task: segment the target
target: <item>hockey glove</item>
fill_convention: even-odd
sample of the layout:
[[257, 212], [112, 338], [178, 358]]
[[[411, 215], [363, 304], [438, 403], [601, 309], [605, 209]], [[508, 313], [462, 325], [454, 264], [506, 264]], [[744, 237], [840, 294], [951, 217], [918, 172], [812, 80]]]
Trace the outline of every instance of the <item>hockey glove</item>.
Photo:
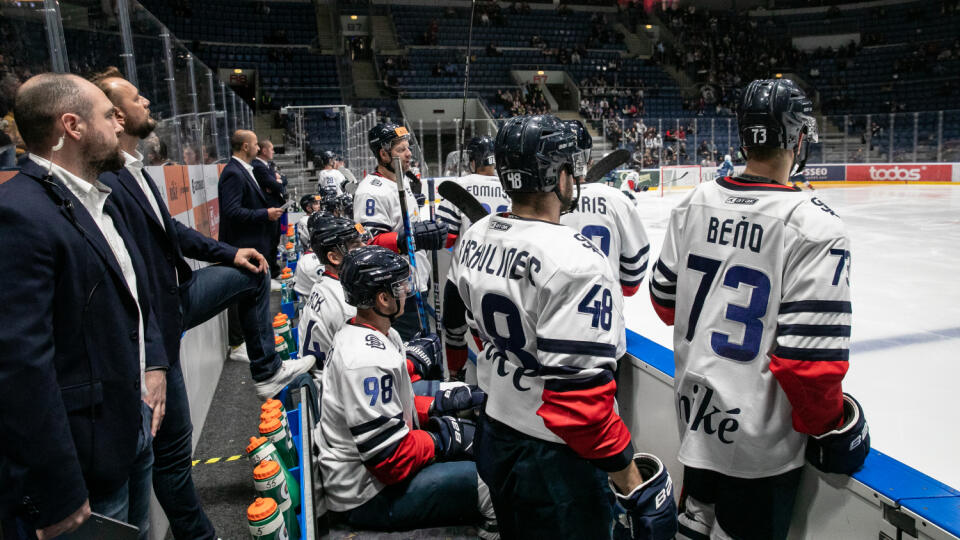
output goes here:
[[862, 466], [870, 450], [870, 442], [869, 429], [861, 406], [851, 395], [843, 393], [843, 426], [819, 436], [809, 436], [806, 449], [806, 458], [810, 463], [823, 472], [851, 475]]
[[616, 494], [618, 503], [626, 510], [626, 527], [629, 531], [629, 538], [636, 540], [665, 540], [673, 538], [677, 532], [677, 509], [673, 494], [673, 481], [665, 467], [657, 457], [651, 454], [636, 453], [633, 460], [645, 481], [627, 495], [621, 495], [611, 482], [611, 487]]
[[425, 380], [443, 380], [443, 373], [441, 363], [442, 356], [441, 354], [442, 346], [441, 341], [438, 335], [432, 333], [425, 336], [419, 336], [412, 339], [405, 344], [406, 350], [406, 358], [410, 360], [413, 364], [415, 373]]
[[485, 398], [486, 394], [476, 386], [470, 385], [462, 385], [437, 392], [429, 412], [430, 416], [437, 415], [455, 415], [459, 412], [464, 411], [468, 411], [482, 405]]
[[417, 202], [418, 206], [423, 207], [426, 202], [426, 196], [419, 192], [414, 194], [414, 196]]
[[[433, 221], [411, 222], [412, 229], [411, 233], [413, 237], [416, 250], [431, 250], [444, 249], [448, 230], [447, 224]], [[401, 251], [405, 252], [407, 243], [405, 234], [401, 232], [398, 236], [398, 245]]]
[[425, 429], [431, 434], [435, 445], [435, 454], [438, 461], [473, 460], [473, 444], [476, 428], [475, 422], [447, 416], [430, 417]]

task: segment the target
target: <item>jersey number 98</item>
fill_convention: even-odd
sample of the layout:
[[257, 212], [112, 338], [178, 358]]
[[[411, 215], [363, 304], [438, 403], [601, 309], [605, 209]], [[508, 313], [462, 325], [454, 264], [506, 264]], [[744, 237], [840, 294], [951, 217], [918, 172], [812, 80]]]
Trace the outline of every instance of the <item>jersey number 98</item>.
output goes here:
[[370, 406], [375, 406], [378, 398], [378, 396], [383, 404], [389, 403], [392, 399], [393, 391], [393, 376], [387, 373], [380, 378], [374, 377], [368, 377], [364, 379], [363, 384], [364, 393], [370, 397]]

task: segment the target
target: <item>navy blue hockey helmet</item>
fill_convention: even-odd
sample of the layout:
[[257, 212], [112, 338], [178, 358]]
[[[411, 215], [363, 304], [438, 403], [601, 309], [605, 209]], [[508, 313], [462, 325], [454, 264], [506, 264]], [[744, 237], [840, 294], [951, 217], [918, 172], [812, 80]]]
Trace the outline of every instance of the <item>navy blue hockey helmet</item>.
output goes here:
[[320, 197], [314, 194], [308, 194], [302, 196], [299, 201], [299, 206], [304, 212], [311, 213], [316, 209], [315, 205], [320, 202]]
[[743, 92], [738, 112], [739, 135], [744, 152], [749, 158], [749, 149], [758, 147], [777, 148], [792, 150], [801, 149], [796, 155], [793, 174], [800, 172], [804, 167], [809, 149], [809, 144], [818, 142], [818, 132], [816, 120], [813, 116], [813, 103], [793, 80], [785, 79], [753, 80]]
[[338, 197], [337, 201], [341, 212], [341, 215], [349, 217], [353, 216], [353, 196], [347, 193], [344, 193]]
[[370, 308], [374, 306], [376, 295], [380, 292], [387, 292], [393, 296], [397, 302], [399, 312], [399, 305], [412, 291], [410, 266], [404, 257], [381, 246], [364, 246], [347, 254], [341, 267], [340, 280], [344, 290], [346, 302], [358, 308]]
[[495, 165], [495, 149], [493, 139], [487, 136], [478, 136], [471, 139], [466, 148], [467, 160], [474, 162], [474, 172], [481, 167], [490, 166]]
[[398, 141], [410, 139], [410, 134], [406, 128], [390, 122], [376, 124], [368, 133], [368, 141], [371, 151], [379, 158], [379, 150], [383, 149], [389, 153], [390, 150]]
[[322, 220], [329, 217], [333, 217], [332, 214], [321, 209], [319, 209], [309, 216], [307, 223], [308, 232], [312, 235], [312, 232], [318, 223]]
[[337, 190], [335, 187], [326, 185], [320, 185], [318, 188], [319, 197], [321, 202], [321, 207], [325, 212], [333, 213], [339, 209], [338, 200], [339, 195]]
[[361, 224], [355, 223], [350, 219], [342, 217], [336, 217], [325, 213], [321, 218], [317, 219], [310, 230], [310, 245], [312, 250], [324, 264], [329, 264], [325, 256], [328, 251], [337, 249], [343, 257], [348, 253], [350, 242], [359, 241], [365, 244], [370, 241], [370, 235]]
[[322, 167], [325, 167], [329, 165], [333, 165], [337, 161], [337, 157], [336, 153], [330, 150], [323, 150], [320, 155], [320, 162]]
[[557, 186], [560, 172], [566, 166], [573, 172], [574, 155], [578, 153], [576, 134], [561, 121], [551, 115], [536, 115], [512, 117], [498, 132], [495, 142], [496, 167], [502, 186], [507, 193], [522, 193], [553, 192]]

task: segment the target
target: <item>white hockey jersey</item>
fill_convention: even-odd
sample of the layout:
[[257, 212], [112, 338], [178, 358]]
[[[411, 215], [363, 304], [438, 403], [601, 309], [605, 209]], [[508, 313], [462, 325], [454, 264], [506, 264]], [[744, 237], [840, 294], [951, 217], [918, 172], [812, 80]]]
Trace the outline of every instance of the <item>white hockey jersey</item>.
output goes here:
[[619, 282], [624, 294], [629, 297], [636, 292], [643, 280], [648, 264], [649, 244], [638, 208], [619, 190], [601, 183], [582, 184], [577, 211], [561, 216], [561, 223], [573, 228], [595, 243], [608, 258], [615, 278]]
[[[321, 405], [319, 457], [327, 505], [333, 511], [346, 511], [361, 505], [370, 500], [395, 478], [390, 476], [414, 471], [434, 459], [433, 439], [425, 432], [415, 433], [417, 418], [413, 391], [407, 370], [403, 344], [398, 333], [391, 328], [387, 336], [370, 327], [347, 324], [335, 336], [322, 374], [323, 390]], [[373, 474], [381, 468], [390, 468], [389, 472]]]
[[[500, 213], [508, 211], [511, 203], [509, 198], [503, 190], [498, 177], [470, 174], [455, 180], [448, 180], [459, 184], [476, 198], [488, 213]], [[451, 234], [457, 234], [459, 239], [472, 224], [471, 220], [467, 217], [454, 205], [449, 201], [443, 200], [437, 208], [437, 220], [447, 224]], [[448, 280], [453, 274], [448, 271]], [[457, 243], [453, 247], [455, 253], [457, 247]]]
[[342, 187], [341, 187], [346, 180], [344, 175], [339, 170], [333, 169], [322, 169], [318, 175], [318, 191], [321, 186], [328, 186], [336, 189], [338, 195], [343, 194]]
[[455, 283], [485, 345], [477, 360], [478, 385], [489, 394], [485, 414], [529, 436], [566, 445], [604, 470], [618, 470], [626, 466], [632, 456], [629, 432], [616, 412], [614, 371], [618, 357], [623, 353], [623, 298], [606, 258], [586, 237], [568, 227], [536, 220], [491, 215], [480, 220], [463, 235], [453, 261]]
[[[354, 196], [354, 221], [360, 223], [376, 238], [380, 234], [393, 232], [400, 234], [403, 230], [403, 220], [397, 186], [395, 182], [377, 174], [369, 174], [361, 181]], [[429, 285], [431, 269], [427, 251], [416, 251], [416, 282], [420, 291], [426, 291]], [[409, 182], [405, 182], [406, 203], [411, 223], [428, 219], [422, 218], [419, 206], [409, 186]]]
[[324, 265], [320, 263], [318, 257], [313, 252], [303, 253], [297, 263], [294, 279], [294, 291], [303, 297], [309, 295], [312, 289], [319, 279], [324, 270]]
[[304, 215], [298, 220], [295, 228], [297, 239], [301, 252], [306, 252], [311, 251], [310, 240], [310, 234], [308, 226], [310, 215]]
[[655, 310], [666, 323], [674, 325], [675, 387], [681, 444], [679, 460], [686, 465], [746, 479], [778, 475], [803, 465], [806, 433], [820, 434], [837, 427], [842, 415], [841, 381], [847, 369], [851, 314], [849, 279], [850, 251], [844, 225], [834, 212], [816, 197], [756, 176], [719, 179], [696, 187], [672, 212], [660, 257], [651, 274], [650, 291]]
[[346, 303], [343, 288], [338, 278], [324, 272], [309, 292], [309, 297], [305, 303], [298, 324], [298, 347], [301, 357], [311, 353], [317, 360], [315, 366], [321, 369], [334, 337], [347, 321], [356, 316], [356, 308]]

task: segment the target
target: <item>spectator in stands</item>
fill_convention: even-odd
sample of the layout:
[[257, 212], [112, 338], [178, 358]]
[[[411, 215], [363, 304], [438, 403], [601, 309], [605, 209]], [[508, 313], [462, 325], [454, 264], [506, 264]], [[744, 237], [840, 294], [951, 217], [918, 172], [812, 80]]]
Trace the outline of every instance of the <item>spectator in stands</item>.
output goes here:
[[199, 153], [196, 147], [192, 144], [188, 144], [184, 146], [182, 153], [183, 163], [185, 165], [196, 165], [200, 164]]
[[[269, 206], [276, 207], [282, 206], [286, 200], [286, 191], [275, 165], [272, 160], [274, 155], [274, 144], [268, 140], [263, 140], [258, 143], [259, 149], [256, 157], [252, 162], [254, 176]], [[280, 273], [281, 269], [277, 260], [277, 255], [281, 234], [286, 228], [285, 212], [281, 218], [271, 225], [271, 250], [266, 255], [270, 268], [271, 277], [276, 278]]]
[[[282, 208], [268, 206], [266, 197], [255, 179], [251, 163], [259, 150], [256, 134], [246, 130], [237, 130], [230, 139], [233, 156], [222, 171], [218, 186], [218, 193], [221, 211], [220, 240], [237, 247], [250, 247], [261, 253], [269, 253], [275, 222], [279, 220], [284, 212]], [[265, 299], [256, 306], [245, 308], [241, 313], [232, 307], [234, 322], [229, 336], [233, 350], [232, 355], [249, 356], [253, 378], [260, 398], [266, 399], [274, 396], [295, 377], [308, 371], [313, 362], [306, 363], [302, 360], [281, 362], [275, 351], [269, 315], [269, 300]], [[244, 329], [257, 328], [258, 339], [247, 341], [245, 355], [238, 344], [240, 336], [238, 329], [241, 325]]]
[[[16, 176], [0, 186], [0, 279], [9, 286], [0, 288], [0, 303], [6, 307], [0, 330], [0, 426], [6, 443], [0, 446], [0, 515], [5, 520], [17, 513], [24, 529], [44, 540], [74, 530], [88, 519], [92, 511], [141, 527], [141, 539], [148, 538], [152, 433], [162, 419], [163, 390], [150, 382], [163, 379], [167, 361], [143, 280], [144, 264], [133, 238], [113, 207], [105, 202], [111, 190], [96, 180], [98, 173], [123, 166], [117, 135], [120, 131], [111, 102], [92, 84], [74, 75], [46, 73], [28, 79], [18, 90], [14, 109], [29, 156]], [[2, 531], [13, 531], [7, 522]]]
[[[114, 66], [90, 78], [108, 97], [116, 109], [117, 119], [123, 129], [119, 139], [126, 165], [119, 170], [102, 174], [99, 179], [112, 190], [109, 200], [115, 205], [144, 258], [146, 272], [140, 276], [155, 314], [169, 365], [163, 382], [166, 398], [158, 410], [166, 413], [154, 439], [153, 485], [157, 498], [169, 520], [174, 537], [178, 539], [216, 539], [212, 524], [203, 511], [191, 477], [192, 425], [186, 389], [179, 360], [181, 333], [210, 319], [238, 298], [245, 298], [244, 306], [251, 307], [267, 299], [266, 262], [259, 252], [251, 248], [238, 249], [210, 238], [172, 218], [162, 196], [161, 189], [143, 168], [143, 157], [137, 150], [138, 143], [152, 134], [157, 122], [150, 115], [149, 102]], [[186, 262], [185, 257], [214, 264], [196, 271]], [[154, 390], [153, 385], [162, 372], [147, 371], [147, 392]], [[258, 328], [247, 328], [249, 341], [257, 338]]]

